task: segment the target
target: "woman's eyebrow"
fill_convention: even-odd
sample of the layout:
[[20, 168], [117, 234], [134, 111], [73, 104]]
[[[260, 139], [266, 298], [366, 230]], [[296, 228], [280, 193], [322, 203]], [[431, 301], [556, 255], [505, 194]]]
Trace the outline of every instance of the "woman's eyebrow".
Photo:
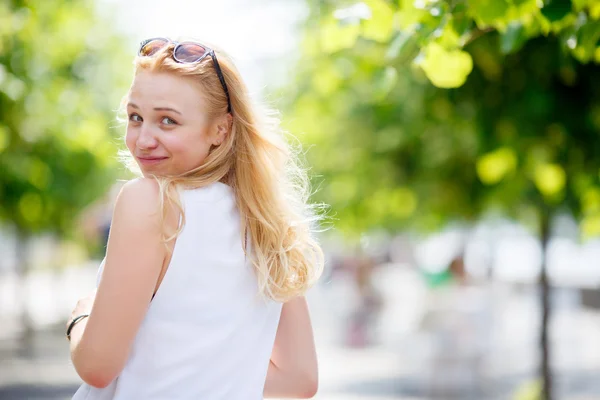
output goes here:
[[177, 110], [169, 107], [155, 107], [154, 110], [157, 111], [171, 111], [180, 115], [182, 113]]
[[[181, 111], [180, 113], [178, 110], [168, 107], [155, 107], [154, 110], [157, 111], [170, 111], [178, 114], [181, 115]], [[128, 102], [130, 103], [126, 104], [130, 107], [137, 109], [139, 109], [139, 105], [138, 107], [135, 103]]]

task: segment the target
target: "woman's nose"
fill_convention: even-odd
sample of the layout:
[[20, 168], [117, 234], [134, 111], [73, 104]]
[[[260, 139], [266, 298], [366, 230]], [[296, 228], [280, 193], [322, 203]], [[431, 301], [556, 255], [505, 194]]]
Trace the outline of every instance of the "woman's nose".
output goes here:
[[140, 134], [136, 142], [137, 147], [141, 149], [152, 149], [158, 147], [158, 142], [155, 136], [151, 125], [147, 124], [143, 124], [140, 130]]

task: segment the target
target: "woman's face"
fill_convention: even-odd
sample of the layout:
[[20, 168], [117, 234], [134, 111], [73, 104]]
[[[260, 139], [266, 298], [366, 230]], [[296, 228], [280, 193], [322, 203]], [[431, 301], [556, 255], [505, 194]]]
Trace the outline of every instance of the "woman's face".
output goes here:
[[145, 176], [152, 174], [159, 176], [183, 174], [201, 165], [209, 153], [211, 146], [220, 144], [224, 136], [217, 125], [209, 121], [205, 106], [205, 101], [200, 92], [200, 87], [189, 78], [181, 77], [171, 73], [146, 71], [142, 70], [135, 77], [130, 89], [127, 107], [128, 119], [126, 139], [127, 146]]

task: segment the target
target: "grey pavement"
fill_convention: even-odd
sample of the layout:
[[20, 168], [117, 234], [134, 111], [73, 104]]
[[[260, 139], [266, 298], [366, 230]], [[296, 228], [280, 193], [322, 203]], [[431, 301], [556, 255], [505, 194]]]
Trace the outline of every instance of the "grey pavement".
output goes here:
[[[521, 385], [535, 379], [538, 361], [537, 342], [539, 314], [536, 290], [531, 288], [516, 289], [503, 285], [475, 289], [459, 294], [448, 291], [432, 292], [424, 288], [410, 270], [392, 267], [381, 270], [374, 278], [385, 300], [385, 305], [371, 327], [372, 346], [351, 349], [344, 344], [348, 330], [346, 321], [356, 303], [356, 297], [351, 284], [341, 276], [314, 289], [308, 296], [314, 325], [320, 364], [320, 388], [317, 400], [414, 400], [435, 399], [488, 400], [512, 399]], [[70, 363], [62, 322], [56, 321], [38, 330], [26, 343], [6, 333], [0, 341], [0, 400], [19, 399], [48, 400], [69, 399], [80, 382]], [[600, 316], [597, 311], [581, 308], [574, 290], [557, 290], [553, 301], [555, 310], [552, 322], [553, 361], [557, 382], [558, 399], [579, 400], [600, 399], [600, 325]], [[57, 300], [56, 316], [66, 309], [65, 295], [60, 296], [48, 288], [39, 291]], [[10, 325], [11, 317], [0, 314], [0, 330]], [[94, 272], [90, 271], [80, 279], [93, 280]], [[65, 285], [52, 281], [54, 287], [64, 289]]]

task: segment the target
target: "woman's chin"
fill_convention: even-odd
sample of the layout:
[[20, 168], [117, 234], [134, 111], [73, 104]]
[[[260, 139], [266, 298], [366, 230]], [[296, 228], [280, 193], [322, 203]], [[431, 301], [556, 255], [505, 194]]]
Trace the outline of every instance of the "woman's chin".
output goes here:
[[144, 177], [160, 176], [164, 176], [168, 174], [165, 170], [164, 166], [157, 165], [153, 164], [143, 163], [138, 161], [138, 165], [139, 169]]
[[148, 168], [146, 167], [140, 166], [140, 170], [142, 174], [145, 178], [158, 177], [164, 176], [165, 174], [159, 169]]

